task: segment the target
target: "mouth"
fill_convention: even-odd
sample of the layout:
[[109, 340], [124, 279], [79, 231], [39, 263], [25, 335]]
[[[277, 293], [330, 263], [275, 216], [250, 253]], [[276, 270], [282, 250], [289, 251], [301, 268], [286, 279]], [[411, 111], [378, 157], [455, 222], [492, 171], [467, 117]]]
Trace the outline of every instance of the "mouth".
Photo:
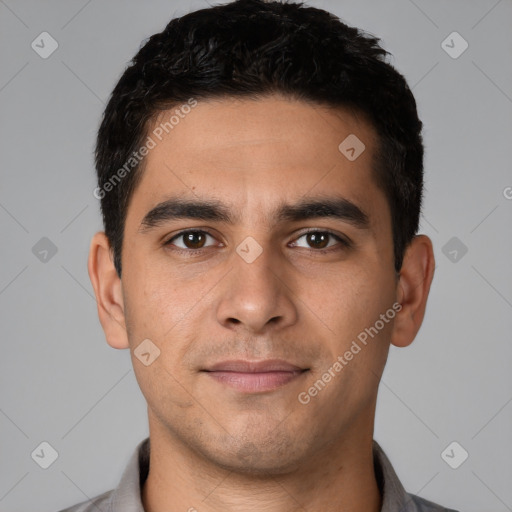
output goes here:
[[202, 370], [208, 377], [221, 384], [245, 393], [258, 393], [272, 391], [281, 387], [301, 377], [310, 368], [302, 368], [282, 360], [275, 359], [260, 361], [234, 360], [220, 362]]

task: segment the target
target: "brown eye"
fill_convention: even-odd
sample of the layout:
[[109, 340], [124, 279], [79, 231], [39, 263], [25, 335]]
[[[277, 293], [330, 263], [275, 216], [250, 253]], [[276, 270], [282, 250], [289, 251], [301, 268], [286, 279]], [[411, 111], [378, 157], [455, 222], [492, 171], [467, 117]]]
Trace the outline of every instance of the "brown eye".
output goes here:
[[307, 233], [306, 238], [307, 242], [314, 248], [318, 249], [322, 249], [326, 247], [328, 243], [330, 235], [326, 233], [318, 232], [311, 233]]
[[[192, 251], [195, 250], [199, 250], [209, 246], [206, 245], [207, 238], [210, 237], [213, 241], [213, 237], [208, 233], [204, 231], [195, 230], [191, 230], [182, 232], [176, 235], [164, 244], [167, 245], [174, 245], [180, 249], [184, 250], [188, 249]], [[181, 240], [181, 244], [177, 243], [177, 241]]]
[[199, 232], [190, 232], [183, 235], [182, 234], [184, 243], [188, 248], [195, 249], [202, 248], [205, 242], [206, 237], [203, 233]]
[[[296, 239], [296, 241], [291, 245], [319, 251], [318, 252], [331, 250], [335, 250], [339, 245], [338, 249], [347, 248], [351, 247], [350, 242], [339, 236], [329, 231], [314, 230], [304, 233]], [[305, 243], [299, 243], [300, 239], [305, 239]]]

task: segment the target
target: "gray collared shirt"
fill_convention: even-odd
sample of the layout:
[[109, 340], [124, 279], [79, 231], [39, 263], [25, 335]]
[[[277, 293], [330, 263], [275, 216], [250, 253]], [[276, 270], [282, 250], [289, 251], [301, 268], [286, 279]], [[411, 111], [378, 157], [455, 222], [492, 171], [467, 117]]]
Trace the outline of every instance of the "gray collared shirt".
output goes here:
[[[122, 476], [117, 488], [102, 494], [90, 500], [75, 505], [59, 512], [144, 512], [141, 499], [141, 488], [148, 475], [149, 467], [149, 437], [138, 444]], [[383, 501], [381, 512], [457, 512], [406, 492], [396, 474], [389, 460], [382, 449], [374, 439], [373, 442], [373, 452], [375, 473]]]

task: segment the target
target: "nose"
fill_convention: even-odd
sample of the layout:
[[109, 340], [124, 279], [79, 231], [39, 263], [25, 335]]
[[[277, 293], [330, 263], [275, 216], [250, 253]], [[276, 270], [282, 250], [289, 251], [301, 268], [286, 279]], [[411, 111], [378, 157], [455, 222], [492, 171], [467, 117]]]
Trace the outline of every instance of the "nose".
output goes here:
[[227, 273], [219, 289], [219, 300], [217, 308], [217, 316], [218, 322], [227, 328], [240, 330], [245, 329], [252, 334], [260, 334], [271, 328], [280, 329], [294, 324], [297, 320], [297, 310], [290, 280], [289, 272], [278, 254], [267, 246], [254, 261], [241, 256], [242, 252], [233, 252], [230, 263], [231, 271]]

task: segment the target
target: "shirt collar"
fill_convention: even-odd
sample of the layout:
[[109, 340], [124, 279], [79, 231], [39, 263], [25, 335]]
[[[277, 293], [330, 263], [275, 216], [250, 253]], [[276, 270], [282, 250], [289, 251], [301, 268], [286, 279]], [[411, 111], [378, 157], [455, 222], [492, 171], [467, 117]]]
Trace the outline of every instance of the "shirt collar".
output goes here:
[[109, 502], [108, 512], [145, 512], [142, 504], [141, 493], [142, 485], [146, 479], [149, 471], [150, 438], [148, 437], [138, 444], [127, 465], [123, 473], [119, 484], [112, 494]]
[[[147, 477], [149, 470], [150, 441], [148, 437], [138, 444], [123, 473], [119, 484], [110, 497], [109, 512], [145, 512], [142, 505], [141, 488]], [[410, 499], [401, 483], [385, 453], [377, 442], [373, 439], [373, 457], [375, 473], [382, 499], [382, 505], [381, 512], [387, 512], [406, 511]]]

